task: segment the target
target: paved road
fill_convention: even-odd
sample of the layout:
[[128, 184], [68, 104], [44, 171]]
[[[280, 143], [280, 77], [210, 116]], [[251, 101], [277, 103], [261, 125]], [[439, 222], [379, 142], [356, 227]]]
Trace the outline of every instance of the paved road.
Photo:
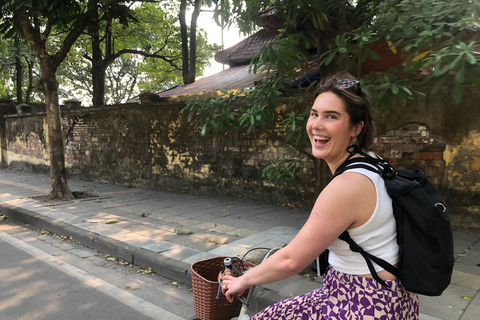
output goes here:
[[[30, 173], [20, 173], [3, 169], [0, 173], [0, 212], [32, 225], [74, 238], [85, 246], [134, 263], [138, 267], [150, 267], [167, 278], [187, 285], [191, 282], [190, 265], [194, 262], [211, 257], [242, 255], [251, 248], [281, 246], [290, 242], [308, 217], [309, 212], [305, 209], [282, 207], [246, 201], [237, 201], [229, 199], [204, 198], [164, 191], [120, 186], [89, 181], [69, 180], [69, 185], [72, 190], [95, 194], [96, 198], [82, 199], [60, 203], [47, 203], [36, 200], [38, 196], [45, 195], [50, 191], [50, 180], [48, 176]], [[456, 262], [451, 284], [440, 297], [420, 297], [420, 320], [479, 320], [480, 311], [480, 232], [457, 228], [454, 232]], [[308, 292], [320, 286], [320, 281], [298, 275], [289, 279], [257, 288], [255, 310], [259, 311], [263, 307], [286, 298]]]
[[67, 319], [71, 320], [98, 319], [149, 319], [176, 320], [187, 319], [194, 315], [191, 299], [192, 294], [187, 288], [157, 275], [139, 273], [136, 268], [126, 265], [95, 251], [85, 248], [79, 244], [62, 240], [29, 227], [23, 227], [19, 224], [2, 221], [0, 225], [0, 280], [0, 307], [1, 319], [6, 320]]

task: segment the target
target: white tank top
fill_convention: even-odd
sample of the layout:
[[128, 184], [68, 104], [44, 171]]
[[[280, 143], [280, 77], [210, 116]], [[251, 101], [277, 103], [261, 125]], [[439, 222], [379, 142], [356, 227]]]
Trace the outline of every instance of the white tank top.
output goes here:
[[[376, 205], [373, 213], [369, 220], [361, 226], [348, 230], [351, 237], [357, 244], [367, 252], [388, 262], [393, 265], [399, 263], [399, 247], [397, 243], [396, 224], [393, 214], [392, 201], [388, 194], [382, 177], [378, 174], [365, 169], [351, 169], [347, 172], [356, 172], [365, 175], [373, 182], [376, 192]], [[359, 275], [370, 274], [368, 267], [365, 260], [360, 253], [356, 253], [350, 250], [348, 243], [337, 238], [329, 247], [329, 263], [335, 269], [343, 273]], [[377, 272], [384, 269], [373, 262], [372, 262]]]

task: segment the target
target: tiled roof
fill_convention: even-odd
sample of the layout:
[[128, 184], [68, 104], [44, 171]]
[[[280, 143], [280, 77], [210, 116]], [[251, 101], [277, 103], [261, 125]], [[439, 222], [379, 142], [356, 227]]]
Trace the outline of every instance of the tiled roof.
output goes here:
[[200, 94], [219, 91], [233, 89], [248, 88], [253, 87], [255, 83], [266, 76], [266, 72], [259, 71], [255, 74], [249, 72], [249, 65], [242, 65], [244, 66], [231, 67], [214, 75], [197, 80], [194, 83], [186, 85], [180, 85], [169, 90], [158, 93], [158, 97], [169, 97], [196, 94]]
[[229, 65], [230, 66], [235, 66], [248, 64], [252, 59], [256, 57], [262, 48], [275, 39], [279, 32], [275, 29], [271, 29], [269, 30], [261, 30], [237, 44], [225, 50], [218, 52], [215, 56], [215, 60], [220, 63]]

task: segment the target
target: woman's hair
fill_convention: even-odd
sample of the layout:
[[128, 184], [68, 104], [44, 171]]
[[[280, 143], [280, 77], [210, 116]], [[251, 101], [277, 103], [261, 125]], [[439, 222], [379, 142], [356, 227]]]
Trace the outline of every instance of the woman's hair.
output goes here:
[[347, 113], [349, 114], [351, 124], [355, 125], [363, 121], [364, 125], [362, 130], [356, 139], [356, 145], [363, 149], [367, 150], [372, 143], [374, 138], [374, 130], [372, 117], [370, 109], [370, 101], [366, 93], [360, 88], [360, 82], [350, 75], [350, 74], [343, 72], [328, 77], [322, 80], [317, 86], [315, 93], [315, 99], [319, 95], [325, 92], [332, 92], [342, 99], [345, 104]]

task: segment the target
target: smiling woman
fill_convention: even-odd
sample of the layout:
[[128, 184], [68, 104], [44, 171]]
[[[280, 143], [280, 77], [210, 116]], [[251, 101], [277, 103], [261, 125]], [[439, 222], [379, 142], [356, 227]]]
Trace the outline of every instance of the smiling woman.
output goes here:
[[313, 155], [317, 158], [326, 160], [329, 165], [332, 172], [345, 160], [349, 153], [345, 152], [348, 146], [352, 144], [353, 138], [357, 136], [361, 131], [363, 127], [363, 121], [353, 124], [347, 111], [344, 101], [334, 93], [330, 92], [324, 92], [317, 97], [311, 110], [307, 125], [307, 132], [311, 142]]
[[[323, 287], [306, 294], [276, 303], [251, 318], [256, 320], [271, 319], [394, 319], [417, 320], [419, 316], [418, 296], [406, 290], [396, 276], [379, 266], [375, 266], [375, 271], [386, 286], [375, 280], [361, 255], [352, 251], [347, 243], [338, 238], [346, 229], [357, 244], [367, 252], [371, 252], [395, 266], [399, 260], [399, 251], [392, 202], [381, 176], [364, 168], [348, 168], [344, 173], [331, 180], [318, 197], [309, 218], [297, 235], [290, 243], [258, 266], [239, 278], [225, 276], [222, 281], [229, 290], [224, 292], [230, 302], [234, 293], [240, 293], [252, 286], [270, 283], [290, 277], [309, 265], [317, 256], [328, 248], [330, 268], [324, 276]], [[369, 99], [361, 89], [359, 81], [344, 75], [335, 75], [322, 81], [315, 92], [316, 99], [311, 109], [306, 129], [312, 146], [312, 153], [317, 158], [324, 159], [333, 173], [347, 160], [361, 155], [350, 150], [363, 149], [366, 153], [373, 139], [373, 130]]]
[[362, 148], [368, 148], [373, 142], [374, 135], [373, 122], [370, 107], [370, 101], [366, 93], [361, 89], [360, 82], [354, 79], [348, 74], [343, 75], [339, 74], [337, 76], [325, 79], [322, 83], [322, 85], [317, 87], [315, 94], [317, 98], [323, 93], [329, 92], [335, 94], [338, 98], [342, 100], [346, 108], [345, 110], [348, 114], [352, 125], [358, 125], [363, 122], [363, 128], [355, 135], [356, 139], [355, 144]]

